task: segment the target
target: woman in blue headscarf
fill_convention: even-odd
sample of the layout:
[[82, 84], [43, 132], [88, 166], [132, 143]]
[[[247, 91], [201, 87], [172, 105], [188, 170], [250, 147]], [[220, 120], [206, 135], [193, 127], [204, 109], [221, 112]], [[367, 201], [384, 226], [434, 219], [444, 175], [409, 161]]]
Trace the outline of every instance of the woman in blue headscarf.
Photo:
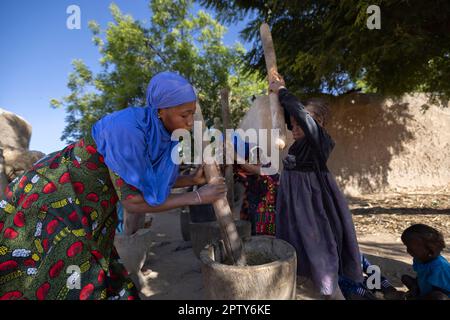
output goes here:
[[172, 72], [163, 72], [153, 77], [149, 83], [145, 107], [130, 107], [106, 116], [95, 123], [90, 134], [60, 151], [48, 155], [9, 185], [0, 201], [0, 299], [137, 299], [138, 294], [125, 269], [119, 262], [113, 243], [117, 221], [117, 206], [119, 201], [130, 214], [138, 214], [163, 211], [181, 206], [211, 203], [224, 196], [226, 189], [224, 182], [212, 185], [207, 184], [195, 192], [170, 195], [170, 188], [205, 183], [202, 169], [190, 176], [178, 177], [178, 167], [171, 159], [172, 150], [177, 147], [178, 141], [171, 141], [171, 132], [177, 129], [191, 129], [195, 110], [196, 95], [193, 88], [186, 79]]

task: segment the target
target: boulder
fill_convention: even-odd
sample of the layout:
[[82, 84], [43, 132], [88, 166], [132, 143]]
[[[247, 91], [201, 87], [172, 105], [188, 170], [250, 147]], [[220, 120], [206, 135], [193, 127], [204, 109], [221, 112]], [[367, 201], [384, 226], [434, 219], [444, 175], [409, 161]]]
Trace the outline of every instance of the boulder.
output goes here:
[[15, 177], [19, 176], [32, 167], [33, 164], [46, 155], [44, 153], [37, 151], [30, 151], [29, 146], [31, 137], [32, 129], [31, 125], [21, 117], [9, 111], [0, 108], [0, 148], [1, 152], [0, 159], [0, 186], [2, 189], [6, 179], [7, 182], [11, 182]]
[[4, 148], [3, 151], [4, 163], [5, 161], [4, 172], [8, 180], [11, 181], [16, 177], [21, 175], [24, 172], [32, 167], [33, 164], [40, 159], [46, 155], [42, 152], [36, 151], [30, 151], [25, 149], [11, 148]]
[[25, 120], [21, 117], [13, 113], [6, 110], [0, 108], [0, 147], [6, 148], [5, 147], [17, 149], [29, 149], [30, 140], [31, 138], [32, 128], [30, 124]]

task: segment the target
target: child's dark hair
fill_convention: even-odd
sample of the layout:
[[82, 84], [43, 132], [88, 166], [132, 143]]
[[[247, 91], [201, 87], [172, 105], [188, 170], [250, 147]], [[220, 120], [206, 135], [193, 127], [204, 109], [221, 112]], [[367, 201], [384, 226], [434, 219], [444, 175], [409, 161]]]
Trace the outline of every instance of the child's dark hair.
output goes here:
[[440, 252], [446, 247], [444, 239], [443, 234], [437, 230], [427, 225], [423, 224], [414, 224], [409, 227], [402, 232], [401, 238], [402, 242], [406, 244], [409, 240], [413, 238], [417, 239], [421, 239], [428, 248], [432, 249], [436, 252]]
[[[324, 99], [320, 98], [309, 98], [301, 101], [303, 105], [308, 112], [312, 113], [311, 116], [318, 122], [323, 126], [325, 126], [327, 122], [329, 115], [330, 108], [328, 104]], [[291, 130], [293, 129], [289, 114], [285, 109], [284, 111], [285, 119], [288, 129]]]
[[330, 108], [328, 104], [324, 99], [320, 98], [311, 98], [304, 101], [304, 105], [305, 107], [308, 111], [313, 113], [312, 117], [316, 119], [316, 121], [320, 122], [322, 126], [325, 126], [327, 122], [329, 116], [330, 110]]

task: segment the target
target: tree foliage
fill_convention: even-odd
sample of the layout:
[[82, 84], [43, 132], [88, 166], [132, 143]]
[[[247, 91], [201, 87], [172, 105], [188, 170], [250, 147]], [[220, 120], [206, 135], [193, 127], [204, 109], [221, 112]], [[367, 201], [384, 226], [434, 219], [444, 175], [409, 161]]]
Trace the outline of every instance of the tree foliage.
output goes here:
[[73, 62], [73, 70], [68, 79], [70, 94], [59, 100], [53, 99], [50, 104], [56, 107], [65, 107], [67, 111], [66, 126], [62, 138], [67, 141], [76, 140], [90, 130], [92, 124], [106, 114], [133, 105], [145, 105], [145, 93], [148, 82], [153, 75], [164, 70], [176, 71], [188, 78], [197, 89], [205, 118], [210, 119], [221, 114], [219, 90], [228, 86], [231, 92], [230, 96], [232, 117], [235, 125], [244, 111], [249, 107], [251, 95], [263, 93], [266, 85], [255, 72], [244, 72], [243, 58], [246, 50], [238, 43], [232, 46], [225, 46], [222, 40], [227, 29], [203, 10], [192, 14], [192, 0], [152, 0], [149, 4], [151, 18], [148, 26], [134, 19], [129, 15], [124, 15], [116, 5], [112, 4], [110, 8], [113, 19], [104, 31], [94, 20], [88, 24], [93, 34], [93, 42], [98, 48], [101, 55], [101, 72], [94, 74], [80, 59]]
[[[241, 33], [245, 40], [254, 41], [254, 47], [246, 56], [250, 68], [254, 68], [263, 71], [265, 67], [258, 31], [261, 22], [265, 21], [270, 24], [276, 50], [280, 72], [284, 74], [291, 87], [302, 92], [331, 92], [339, 94], [358, 87], [369, 92], [377, 92], [390, 95], [399, 95], [415, 91], [427, 92], [434, 100], [447, 101], [450, 96], [450, 2], [443, 0], [430, 1], [410, 0], [362, 0], [358, 1], [346, 0], [335, 1], [313, 0], [292, 1], [270, 0], [237, 0], [233, 1], [201, 0], [202, 4], [209, 8], [213, 8], [219, 13], [219, 22], [232, 23], [248, 17], [249, 23]], [[381, 14], [381, 29], [370, 30], [366, 23], [371, 14], [366, 11], [370, 5], [379, 5]]]

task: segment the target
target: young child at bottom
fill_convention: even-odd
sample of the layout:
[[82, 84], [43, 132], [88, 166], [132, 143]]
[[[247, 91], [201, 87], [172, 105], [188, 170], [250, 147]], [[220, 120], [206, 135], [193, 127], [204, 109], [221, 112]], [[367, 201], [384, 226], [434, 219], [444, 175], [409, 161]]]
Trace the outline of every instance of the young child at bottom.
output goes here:
[[450, 297], [450, 263], [440, 254], [445, 247], [445, 242], [442, 233], [435, 229], [427, 225], [421, 224], [416, 224], [407, 228], [402, 234], [401, 239], [407, 248], [407, 252], [413, 257], [413, 268], [417, 275], [416, 279], [408, 275], [403, 275], [401, 279], [403, 283], [409, 290], [406, 298], [413, 299], [438, 300], [448, 300]]

